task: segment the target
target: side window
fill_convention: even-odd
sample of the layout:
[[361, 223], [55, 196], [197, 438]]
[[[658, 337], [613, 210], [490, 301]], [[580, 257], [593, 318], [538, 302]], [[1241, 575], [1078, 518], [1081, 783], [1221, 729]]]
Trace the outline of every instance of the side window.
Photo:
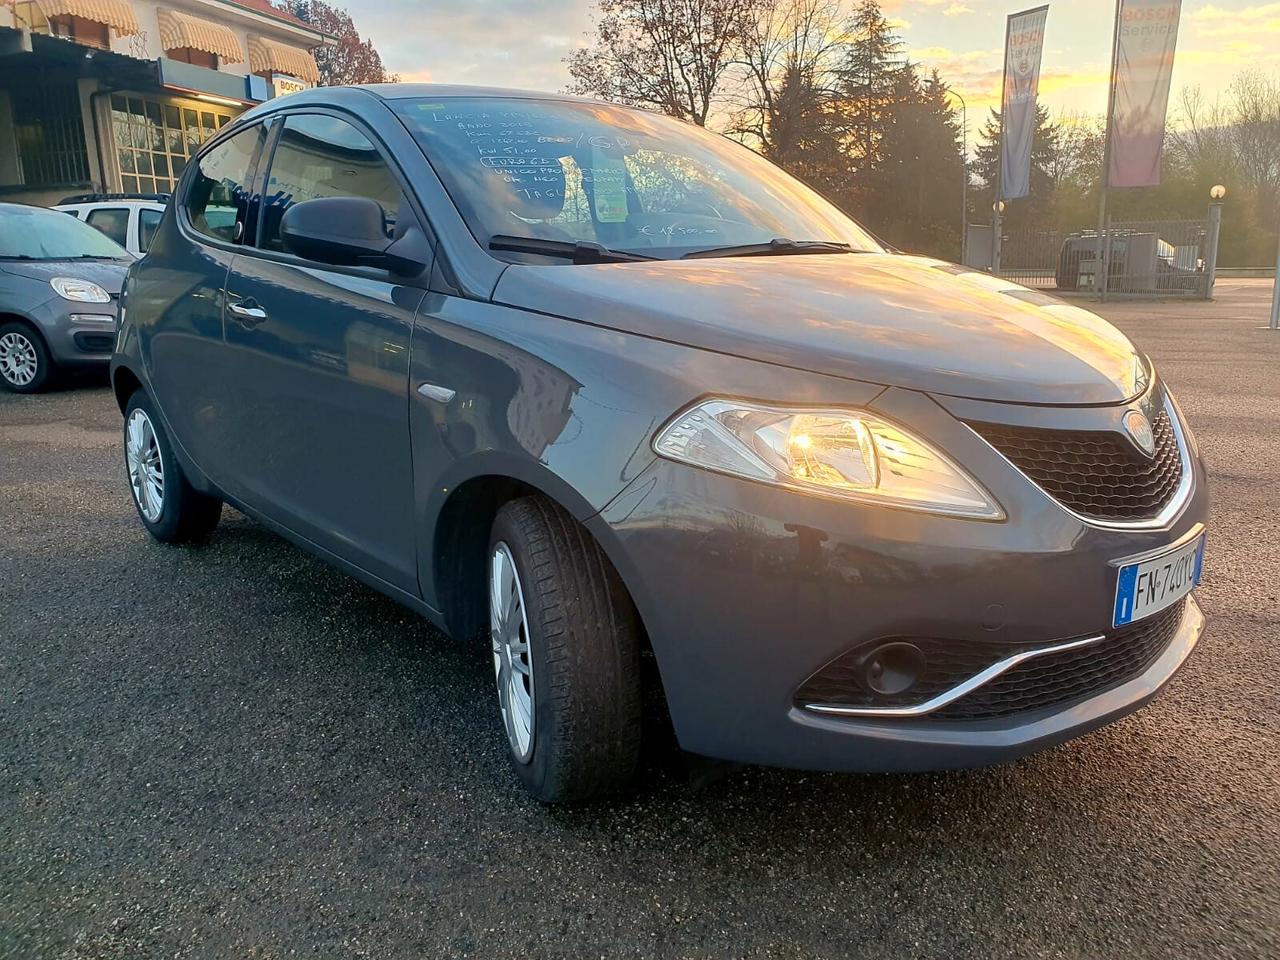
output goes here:
[[129, 216], [129, 208], [99, 208], [90, 212], [86, 219], [86, 223], [98, 230], [121, 246], [127, 246], [127, 239]]
[[229, 242], [236, 242], [243, 236], [252, 236], [255, 222], [251, 182], [254, 160], [265, 137], [265, 127], [257, 125], [219, 144], [200, 158], [197, 172], [191, 179], [183, 204], [193, 227], [206, 236]]
[[365, 197], [375, 200], [382, 206], [387, 225], [388, 238], [392, 236], [402, 200], [399, 184], [388, 164], [372, 143], [350, 123], [332, 116], [312, 114], [289, 115], [284, 125], [274, 152], [264, 195], [263, 230], [259, 246], [268, 250], [283, 250], [279, 233], [281, 217], [292, 204], [320, 197]]
[[144, 252], [148, 249], [157, 231], [163, 215], [162, 211], [144, 208], [139, 211], [139, 241], [140, 249]]

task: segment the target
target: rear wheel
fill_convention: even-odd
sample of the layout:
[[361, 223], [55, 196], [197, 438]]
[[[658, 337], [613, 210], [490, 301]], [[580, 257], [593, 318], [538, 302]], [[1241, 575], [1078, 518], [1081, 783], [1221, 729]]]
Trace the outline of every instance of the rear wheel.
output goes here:
[[513, 501], [499, 511], [492, 530], [488, 567], [491, 637], [499, 706], [513, 765], [528, 790], [543, 803], [589, 799], [617, 791], [633, 778], [640, 754], [639, 621], [619, 577], [589, 533], [564, 510], [545, 497], [535, 496]]
[[222, 505], [220, 500], [197, 491], [191, 486], [177, 461], [149, 398], [141, 389], [132, 396], [126, 408], [124, 430], [125, 458], [131, 492], [140, 520], [155, 539], [167, 543], [196, 542], [207, 538], [219, 522]]
[[0, 382], [9, 390], [20, 393], [36, 393], [47, 386], [53, 373], [53, 365], [45, 343], [39, 335], [22, 323], [10, 322], [0, 326]]

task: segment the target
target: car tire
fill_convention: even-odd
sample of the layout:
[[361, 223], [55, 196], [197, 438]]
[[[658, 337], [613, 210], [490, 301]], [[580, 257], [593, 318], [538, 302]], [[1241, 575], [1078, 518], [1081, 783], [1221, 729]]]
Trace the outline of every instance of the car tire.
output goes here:
[[134, 505], [140, 519], [150, 534], [158, 541], [173, 544], [203, 541], [213, 532], [221, 517], [222, 501], [199, 491], [191, 486], [178, 462], [150, 399], [143, 390], [137, 390], [125, 406], [124, 441], [126, 472]]
[[639, 618], [620, 578], [589, 532], [561, 507], [541, 495], [511, 501], [499, 510], [492, 528], [487, 574], [491, 640], [501, 715], [513, 766], [527, 789], [543, 803], [560, 803], [592, 799], [620, 791], [633, 780], [639, 759], [641, 738], [640, 631]]
[[42, 337], [25, 324], [14, 321], [0, 325], [0, 385], [15, 393], [31, 394], [39, 392], [50, 385], [55, 371], [54, 364]]

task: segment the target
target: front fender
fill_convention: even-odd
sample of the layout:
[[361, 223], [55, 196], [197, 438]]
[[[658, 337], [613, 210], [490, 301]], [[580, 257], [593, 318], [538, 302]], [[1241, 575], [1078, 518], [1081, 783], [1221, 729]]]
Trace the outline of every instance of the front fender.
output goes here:
[[[419, 524], [419, 580], [426, 603], [436, 606], [440, 580], [450, 570], [436, 570], [437, 524], [457, 489], [480, 477], [506, 478], [545, 493], [583, 522], [601, 511], [656, 459], [650, 445], [656, 429], [699, 396], [714, 393], [801, 404], [865, 404], [884, 388], [877, 385], [813, 374], [501, 305], [430, 295], [415, 322], [410, 377], [410, 418]], [[492, 514], [477, 512], [477, 522], [489, 522]]]

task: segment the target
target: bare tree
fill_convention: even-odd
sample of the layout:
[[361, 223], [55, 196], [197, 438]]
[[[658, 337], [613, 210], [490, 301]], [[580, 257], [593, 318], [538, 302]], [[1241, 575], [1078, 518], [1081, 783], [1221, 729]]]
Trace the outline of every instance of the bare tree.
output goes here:
[[745, 26], [739, 48], [740, 81], [732, 99], [736, 111], [729, 132], [757, 145], [766, 156], [780, 158], [793, 153], [832, 104], [838, 92], [835, 76], [843, 51], [841, 24], [842, 16], [840, 0], [769, 0]]
[[1267, 74], [1255, 68], [1238, 74], [1228, 88], [1231, 116], [1230, 137], [1234, 151], [1236, 168], [1246, 186], [1254, 191], [1264, 215], [1273, 224], [1280, 220], [1280, 74]]
[[747, 25], [761, 6], [761, 0], [599, 0], [593, 42], [565, 60], [572, 79], [569, 91], [654, 109], [704, 126], [723, 93], [722, 84], [735, 60]]
[[1170, 145], [1176, 160], [1202, 188], [1206, 182], [1227, 182], [1236, 198], [1248, 197], [1261, 224], [1273, 224], [1280, 219], [1280, 75], [1250, 69], [1237, 74], [1222, 96], [1209, 103], [1198, 86], [1184, 88], [1180, 100], [1180, 122], [1172, 129]]

